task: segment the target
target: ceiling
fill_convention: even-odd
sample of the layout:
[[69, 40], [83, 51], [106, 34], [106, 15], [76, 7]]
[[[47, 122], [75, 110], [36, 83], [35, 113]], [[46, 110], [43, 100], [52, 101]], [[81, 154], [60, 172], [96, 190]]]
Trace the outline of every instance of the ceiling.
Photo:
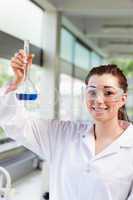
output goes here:
[[[77, 28], [85, 34], [87, 38], [91, 40], [99, 47], [110, 57], [120, 56], [125, 57], [132, 57], [133, 53], [133, 0], [92, 0], [48, 0], [48, 2], [54, 6], [57, 10], [62, 12], [62, 14], [68, 18]], [[44, 0], [35, 0], [43, 4]]]

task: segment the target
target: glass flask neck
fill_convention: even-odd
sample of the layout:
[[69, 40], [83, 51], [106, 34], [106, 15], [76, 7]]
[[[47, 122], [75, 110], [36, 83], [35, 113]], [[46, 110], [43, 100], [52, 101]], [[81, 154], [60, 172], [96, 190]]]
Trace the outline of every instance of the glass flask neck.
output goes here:
[[25, 61], [26, 65], [26, 67], [24, 71], [24, 80], [22, 81], [26, 81], [28, 79], [29, 81], [30, 77], [30, 68], [28, 60], [29, 54], [29, 40], [24, 40], [24, 51], [26, 55]]
[[24, 76], [23, 81], [30, 80], [30, 67], [28, 63], [27, 64], [26, 69], [24, 71]]

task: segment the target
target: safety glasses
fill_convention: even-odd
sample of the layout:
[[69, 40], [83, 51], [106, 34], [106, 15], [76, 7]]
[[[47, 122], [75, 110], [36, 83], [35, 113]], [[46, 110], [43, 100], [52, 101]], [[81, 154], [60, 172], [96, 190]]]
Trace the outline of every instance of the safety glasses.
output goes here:
[[124, 91], [120, 88], [109, 86], [105, 87], [107, 86], [100, 88], [101, 87], [90, 86], [86, 86], [86, 94], [87, 100], [95, 100], [99, 98], [103, 98], [103, 100], [107, 102], [111, 102], [118, 101], [120, 97], [124, 94]]

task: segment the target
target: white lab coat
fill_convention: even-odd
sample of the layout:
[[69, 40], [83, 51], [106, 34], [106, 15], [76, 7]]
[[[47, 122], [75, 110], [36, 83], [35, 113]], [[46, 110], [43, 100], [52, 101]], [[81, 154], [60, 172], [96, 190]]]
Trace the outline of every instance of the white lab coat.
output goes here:
[[1, 91], [0, 121], [8, 136], [13, 138], [21, 143], [43, 158], [46, 159], [49, 164], [49, 168], [50, 200], [133, 200], [133, 126], [131, 123], [126, 129], [123, 134], [101, 152], [95, 155], [95, 146], [94, 137], [92, 133], [92, 123], [79, 121], [79, 122], [66, 121], [35, 119], [37, 120], [32, 119], [19, 103], [16, 100], [13, 93], [2, 97], [4, 91]]

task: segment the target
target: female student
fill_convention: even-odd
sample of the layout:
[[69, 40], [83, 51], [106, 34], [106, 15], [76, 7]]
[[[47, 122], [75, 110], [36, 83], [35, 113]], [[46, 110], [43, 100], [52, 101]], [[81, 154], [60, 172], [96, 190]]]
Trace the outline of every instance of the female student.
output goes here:
[[[45, 159], [49, 165], [50, 200], [133, 200], [133, 125], [129, 121], [126, 112], [125, 105], [127, 98], [127, 88], [128, 90], [127, 80], [122, 71], [115, 65], [104, 65], [92, 68], [87, 76], [85, 80], [86, 90], [86, 102], [88, 111], [93, 118], [93, 123], [88, 121], [73, 122], [73, 121], [46, 120], [40, 119], [37, 120], [31, 119], [25, 110], [22, 108], [14, 97], [14, 91], [22, 80], [25, 68], [25, 54], [21, 49], [12, 59], [11, 64], [15, 74], [15, 79], [11, 85], [6, 90], [4, 97], [5, 103], [1, 105], [1, 124], [8, 136], [20, 141], [24, 145]], [[13, 106], [8, 109], [8, 105], [12, 103]], [[33, 58], [29, 57], [29, 62], [30, 64]]]

